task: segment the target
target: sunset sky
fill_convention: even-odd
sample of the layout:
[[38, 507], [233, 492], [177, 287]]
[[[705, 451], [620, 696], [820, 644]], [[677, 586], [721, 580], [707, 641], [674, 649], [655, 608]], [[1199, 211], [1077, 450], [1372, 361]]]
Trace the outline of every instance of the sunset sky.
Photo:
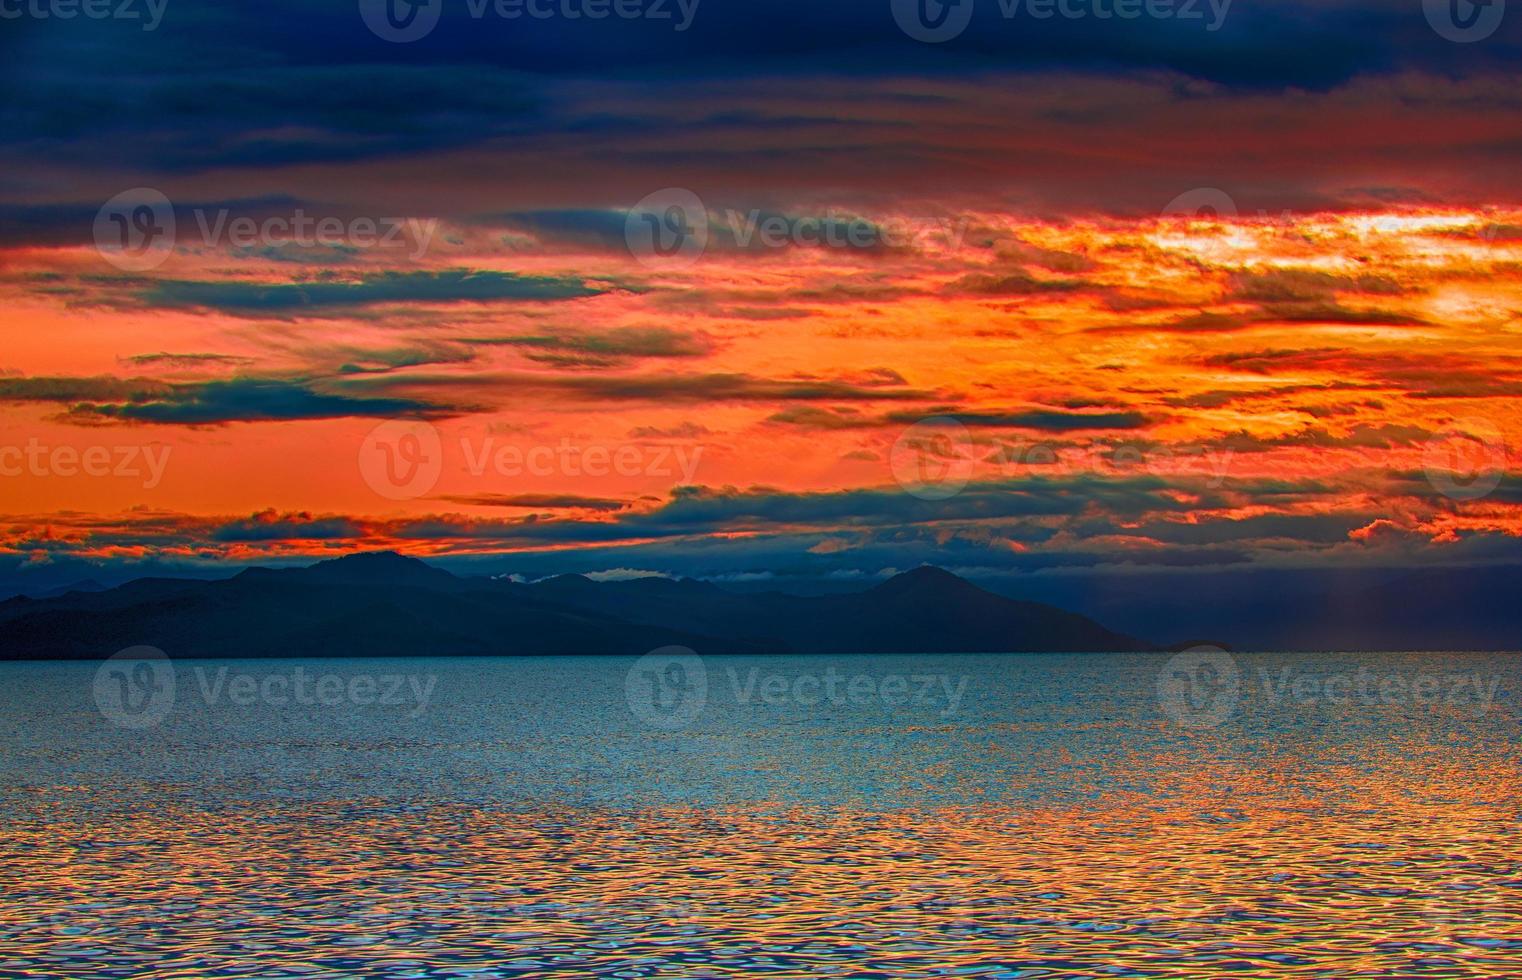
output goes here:
[[[388, 547], [425, 557], [494, 556], [483, 569], [524, 573], [652, 571], [736, 581], [797, 575], [867, 579], [929, 561], [969, 574], [1095, 569], [1468, 565], [1522, 558], [1522, 190], [1522, 11], [1474, 43], [1448, 41], [1414, 0], [1234, 3], [1222, 21], [1006, 18], [988, 1], [956, 39], [926, 45], [900, 31], [887, 2], [701, 3], [684, 31], [659, 18], [507, 20], [446, 1], [437, 28], [410, 43], [377, 38], [353, 4], [268, 3], [243, 11], [170, 0], [159, 24], [36, 17], [0, 21], [0, 318], [0, 556], [7, 571], [236, 566]], [[164, 195], [174, 219], [172, 246], [134, 258], [98, 245], [118, 194], [132, 224], [145, 187]], [[703, 248], [663, 257], [629, 236], [675, 200], [701, 202]], [[954, 473], [956, 485], [924, 487], [904, 479], [904, 457]], [[296, 242], [283, 229], [302, 216], [342, 230], [326, 243]]]

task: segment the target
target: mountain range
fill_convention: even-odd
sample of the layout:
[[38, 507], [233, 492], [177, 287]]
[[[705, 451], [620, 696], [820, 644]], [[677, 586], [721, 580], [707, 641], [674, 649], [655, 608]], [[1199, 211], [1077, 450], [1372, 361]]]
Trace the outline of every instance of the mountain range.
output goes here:
[[922, 566], [859, 592], [805, 597], [774, 592], [736, 593], [701, 580], [651, 577], [606, 582], [568, 574], [528, 584], [503, 578], [464, 577], [393, 552], [372, 552], [328, 560], [303, 568], [251, 568], [223, 580], [144, 578], [102, 591], [74, 590], [54, 597], [15, 597], [0, 603], [0, 659], [96, 659], [134, 645], [155, 646], [176, 657], [638, 654], [673, 643], [706, 653], [897, 653], [1151, 650], [1152, 645], [1051, 605], [998, 596], [937, 567]]

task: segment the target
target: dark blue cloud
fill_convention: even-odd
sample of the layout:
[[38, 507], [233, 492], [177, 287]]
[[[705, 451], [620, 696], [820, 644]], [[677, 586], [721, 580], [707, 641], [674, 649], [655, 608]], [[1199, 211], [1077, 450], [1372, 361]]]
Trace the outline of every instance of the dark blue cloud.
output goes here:
[[398, 398], [364, 398], [320, 392], [309, 382], [269, 379], [239, 378], [173, 386], [154, 395], [116, 403], [80, 402], [70, 412], [79, 419], [100, 418], [152, 423], [202, 425], [241, 421], [273, 421], [351, 417], [416, 417], [449, 414], [446, 408], [417, 400]]
[[[1484, 45], [1452, 45], [1429, 28], [1419, 2], [1393, 4], [1374, 0], [1327, 4], [1309, 0], [1235, 1], [1220, 19], [1208, 0], [1175, 0], [1168, 18], [1099, 16], [1114, 2], [1074, 4], [1092, 12], [1081, 18], [1033, 16], [1023, 4], [1013, 16], [1003, 15], [1013, 0], [963, 0], [973, 6], [971, 22], [958, 37], [935, 46], [911, 40], [894, 22], [890, 0], [773, 0], [763, 6], [741, 0], [701, 0], [687, 30], [674, 30], [682, 15], [676, 0], [646, 1], [652, 16], [636, 18], [499, 17], [492, 1], [443, 0], [438, 25], [424, 38], [407, 44], [390, 44], [367, 31], [353, 0], [274, 0], [249, 8], [184, 1], [174, 3], [158, 32], [93, 30], [95, 44], [136, 48], [122, 59], [128, 69], [172, 52], [190, 64], [395, 66], [482, 65], [543, 75], [721, 74], [829, 69], [867, 74], [894, 69], [979, 70], [995, 66], [1160, 69], [1231, 84], [1317, 87], [1367, 72], [1409, 67], [1461, 69], [1514, 56], [1521, 32], [1507, 21]], [[31, 44], [82, 54], [88, 46], [66, 40], [60, 22], [32, 30]], [[314, 108], [330, 113], [345, 106], [341, 89], [333, 96], [313, 91]], [[237, 53], [240, 61], [217, 62], [218, 53]]]
[[275, 515], [272, 511], [246, 519], [229, 522], [215, 529], [211, 535], [212, 540], [225, 543], [275, 541], [294, 539], [329, 540], [352, 539], [363, 534], [362, 528], [349, 519], [333, 517], [312, 518], [308, 515]]
[[[367, 31], [352, 0], [274, 0], [249, 7], [175, 0], [158, 30], [87, 19], [9, 22], [0, 49], [0, 80], [8, 94], [0, 110], [0, 144], [38, 159], [99, 165], [105, 155], [162, 173], [390, 157], [524, 137], [558, 137], [610, 152], [662, 107], [632, 88], [617, 92], [624, 102], [597, 116], [560, 116], [556, 80], [738, 79], [930, 75], [975, 79], [999, 73], [1060, 72], [1176, 75], [1184, 96], [1206, 97], [1186, 80], [1240, 90], [1324, 90], [1363, 75], [1413, 70], [1458, 77], [1485, 72], [1514, 72], [1522, 53], [1522, 18], [1510, 17], [1483, 44], [1450, 44], [1427, 24], [1420, 3], [1235, 0], [1215, 31], [1210, 0], [1186, 0], [1201, 18], [1002, 17], [1000, 0], [975, 0], [973, 19], [963, 34], [944, 44], [919, 44], [896, 26], [888, 0], [702, 1], [687, 31], [661, 19], [503, 19], [490, 12], [473, 18], [466, 0], [445, 0], [437, 29], [414, 44], [390, 44]], [[802, 121], [719, 105], [692, 116], [697, 130], [797, 130]], [[1052, 109], [1051, 123], [1098, 126], [1095, 110]], [[1081, 7], [1114, 9], [1114, 0], [1096, 0]], [[905, 104], [931, 96], [904, 92]], [[835, 124], [847, 125], [852, 113], [840, 111]]]
[[[94, 243], [94, 223], [104, 202], [103, 198], [48, 204], [0, 203], [0, 246], [70, 246]], [[173, 206], [176, 225], [187, 230], [197, 228], [197, 214], [204, 216], [226, 213], [229, 219], [246, 216], [258, 219], [268, 216], [289, 217], [298, 207], [326, 215], [320, 206], [284, 195], [257, 198], [174, 202]], [[0, 146], [4, 146], [4, 137], [0, 135]]]
[[363, 306], [382, 303], [443, 303], [464, 301], [543, 300], [573, 299], [601, 294], [609, 290], [572, 277], [532, 276], [493, 271], [454, 270], [443, 272], [383, 272], [350, 279], [327, 278], [277, 284], [236, 281], [157, 280], [137, 292], [138, 299], [149, 306], [201, 308], [243, 313], [288, 314], [310, 309]]
[[[1026, 411], [999, 413], [977, 412], [951, 412], [939, 417], [950, 418], [966, 426], [1004, 428], [1019, 428], [1061, 432], [1109, 429], [1139, 429], [1151, 424], [1153, 420], [1141, 412], [1131, 411], [1092, 413], [1038, 409]], [[925, 418], [922, 414], [898, 412], [887, 415], [887, 421], [895, 423], [912, 424]]]

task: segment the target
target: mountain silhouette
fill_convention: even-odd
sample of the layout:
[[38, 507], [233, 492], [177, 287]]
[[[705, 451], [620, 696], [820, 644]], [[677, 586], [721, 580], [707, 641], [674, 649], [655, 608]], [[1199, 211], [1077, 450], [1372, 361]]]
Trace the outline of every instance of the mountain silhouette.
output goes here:
[[71, 592], [98, 592], [106, 590], [106, 586], [92, 579], [85, 579], [64, 585], [44, 589], [30, 594], [35, 598], [48, 598], [65, 595]]
[[569, 574], [530, 584], [501, 579], [461, 577], [393, 551], [351, 555], [301, 568], [251, 568], [222, 581], [146, 578], [101, 592], [76, 592], [49, 598], [15, 597], [0, 604], [0, 659], [94, 659], [140, 643], [158, 647], [175, 657], [639, 654], [664, 645], [684, 645], [703, 653], [1092, 652], [1154, 648], [1056, 607], [997, 596], [941, 569], [923, 566], [856, 593], [803, 597], [774, 592], [736, 594], [704, 581], [651, 577], [605, 582]]
[[238, 577], [250, 581], [286, 580], [321, 584], [377, 585], [389, 587], [412, 586], [450, 589], [463, 581], [450, 573], [419, 560], [390, 551], [353, 554], [319, 562], [308, 567], [279, 569], [253, 568], [241, 572]]
[[1124, 633], [1146, 637], [1172, 650], [1207, 642], [1241, 651], [1517, 651], [1522, 648], [1522, 565], [1502, 564], [1465, 567], [1269, 569], [1230, 573], [1181, 570], [1140, 574], [1110, 573], [1079, 576], [1033, 576], [994, 587], [1084, 614]]

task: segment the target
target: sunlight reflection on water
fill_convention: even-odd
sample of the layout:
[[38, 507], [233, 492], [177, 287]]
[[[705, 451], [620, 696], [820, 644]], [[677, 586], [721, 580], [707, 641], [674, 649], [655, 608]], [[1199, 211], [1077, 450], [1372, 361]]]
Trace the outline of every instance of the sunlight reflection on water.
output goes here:
[[[1442, 669], [1498, 676], [1496, 702], [1480, 712], [1454, 706], [1269, 704], [1251, 692], [1222, 727], [1184, 734], [1165, 723], [1153, 695], [1160, 658], [1120, 657], [886, 658], [848, 663], [850, 670], [932, 670], [970, 676], [966, 703], [950, 718], [937, 706], [730, 704], [721, 687], [694, 728], [673, 733], [641, 727], [620, 709], [626, 662], [402, 661], [439, 674], [437, 699], [424, 715], [186, 702], [151, 732], [117, 733], [90, 711], [87, 665], [0, 665], [8, 682], [0, 728], [8, 761], [1, 785], [0, 977], [825, 977], [1356, 977], [1517, 975], [1522, 949], [1522, 875], [1515, 660], [1446, 657]], [[1368, 662], [1384, 672], [1432, 665], [1406, 656], [1284, 661], [1325, 670]], [[819, 661], [750, 657], [770, 671], [817, 670]], [[338, 664], [333, 670], [399, 669], [394, 661]]]

